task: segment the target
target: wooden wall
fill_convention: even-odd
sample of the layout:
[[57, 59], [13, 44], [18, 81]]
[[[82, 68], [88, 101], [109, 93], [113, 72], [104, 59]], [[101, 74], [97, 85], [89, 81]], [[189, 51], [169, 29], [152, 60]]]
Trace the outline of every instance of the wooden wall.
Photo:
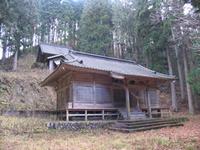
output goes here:
[[57, 92], [57, 110], [65, 110], [66, 108], [66, 106], [67, 108], [69, 104], [72, 103], [71, 94], [71, 85], [72, 75], [69, 71], [68, 73], [65, 74], [67, 75], [65, 75], [58, 80], [56, 92]]
[[[57, 108], [58, 110], [62, 110], [67, 108], [84, 109], [88, 109], [111, 108], [119, 108], [126, 107], [125, 92], [124, 88], [123, 87], [123, 82], [120, 86], [120, 84], [113, 83], [113, 81], [111, 77], [104, 75], [97, 74], [93, 73], [77, 72], [68, 72], [68, 73], [59, 79], [57, 89]], [[147, 89], [144, 85], [142, 86], [138, 86], [140, 85], [134, 86], [132, 85], [128, 88], [130, 88], [130, 93], [132, 92], [137, 96], [139, 97], [139, 103], [141, 107], [146, 107], [148, 106], [147, 99], [148, 95], [150, 98], [152, 108], [153, 107], [157, 107], [159, 104], [159, 98], [158, 94], [159, 94], [157, 90], [152, 88], [147, 90]]]
[[73, 72], [73, 107], [76, 108], [101, 108], [114, 108], [113, 101], [112, 90], [111, 86], [112, 82], [111, 78], [108, 76], [96, 74], [86, 73], [82, 73], [80, 74], [75, 72], [74, 74]]

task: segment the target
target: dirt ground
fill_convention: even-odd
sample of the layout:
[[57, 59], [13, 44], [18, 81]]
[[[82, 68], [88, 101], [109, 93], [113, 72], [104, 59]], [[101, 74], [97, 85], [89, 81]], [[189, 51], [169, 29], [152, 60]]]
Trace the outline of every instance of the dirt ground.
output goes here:
[[21, 118], [0, 116], [1, 127], [0, 128], [0, 149], [3, 150], [200, 150], [200, 115], [189, 117], [190, 121], [186, 122], [183, 127], [173, 128], [165, 128], [157, 130], [145, 131], [146, 132], [124, 133], [114, 132], [109, 130], [81, 131], [71, 132], [73, 131], [53, 130], [46, 130], [45, 124], [48, 120], [32, 118]]

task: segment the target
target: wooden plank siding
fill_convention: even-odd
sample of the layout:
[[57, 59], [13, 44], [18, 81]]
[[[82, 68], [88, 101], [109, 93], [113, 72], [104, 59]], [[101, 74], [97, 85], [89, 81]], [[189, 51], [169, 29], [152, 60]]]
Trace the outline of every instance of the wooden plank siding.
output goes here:
[[[125, 91], [123, 83], [115, 83], [111, 77], [107, 75], [97, 74], [96, 73], [78, 72], [73, 71], [67, 73], [58, 80], [56, 89], [57, 93], [57, 109], [62, 110], [67, 108], [70, 109], [92, 109], [121, 108], [126, 107]], [[150, 100], [151, 107], [157, 107], [159, 104], [159, 93], [157, 89], [153, 88], [148, 88], [144, 85], [136, 85], [128, 85], [130, 93], [137, 97], [130, 96], [130, 102], [138, 98], [138, 100], [140, 107], [148, 107], [148, 96]]]
[[57, 98], [57, 110], [62, 110], [66, 109], [67, 106], [68, 108], [68, 103], [72, 102], [71, 95], [71, 85], [72, 75], [70, 71], [69, 73], [67, 73], [62, 77], [58, 80], [57, 87], [56, 86]]
[[73, 82], [73, 96], [74, 108], [78, 108], [76, 107], [83, 108], [114, 108], [111, 92], [111, 87], [109, 86], [97, 84], [93, 83]]
[[111, 85], [112, 81], [110, 77], [105, 75], [101, 75], [93, 73], [86, 73], [80, 72], [73, 72], [73, 84], [72, 82], [73, 88], [73, 97], [74, 107], [72, 108], [78, 108], [82, 109], [85, 108], [89, 109], [90, 108], [114, 108], [113, 102], [112, 98], [113, 100], [111, 89]]

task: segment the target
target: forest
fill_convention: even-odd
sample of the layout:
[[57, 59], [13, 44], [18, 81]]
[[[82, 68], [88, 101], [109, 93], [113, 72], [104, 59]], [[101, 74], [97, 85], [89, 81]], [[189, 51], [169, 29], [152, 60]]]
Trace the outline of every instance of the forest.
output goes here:
[[[196, 0], [189, 1], [185, 0], [1, 0], [0, 5], [0, 38], [2, 53], [1, 63], [4, 64], [9, 57], [13, 58], [13, 71], [17, 70], [17, 61], [23, 53], [28, 51], [40, 43], [44, 43], [64, 45], [76, 50], [102, 55], [133, 60], [142, 65], [160, 72], [172, 75], [176, 75], [177, 81], [171, 83], [172, 101], [172, 106], [174, 111], [178, 111], [179, 107], [178, 103], [187, 103], [189, 112], [193, 114], [200, 109], [200, 36], [200, 2]], [[177, 102], [176, 97], [180, 97], [180, 102]]]

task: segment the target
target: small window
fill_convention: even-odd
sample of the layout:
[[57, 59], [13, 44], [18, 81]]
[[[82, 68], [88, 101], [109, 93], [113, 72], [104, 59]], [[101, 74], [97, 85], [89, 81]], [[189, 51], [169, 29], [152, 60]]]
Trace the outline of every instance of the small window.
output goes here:
[[129, 82], [130, 85], [135, 85], [136, 83], [136, 81], [134, 80], [132, 80], [130, 81]]
[[118, 84], [123, 84], [124, 83], [123, 80], [119, 80], [119, 79], [112, 78], [112, 82]]

